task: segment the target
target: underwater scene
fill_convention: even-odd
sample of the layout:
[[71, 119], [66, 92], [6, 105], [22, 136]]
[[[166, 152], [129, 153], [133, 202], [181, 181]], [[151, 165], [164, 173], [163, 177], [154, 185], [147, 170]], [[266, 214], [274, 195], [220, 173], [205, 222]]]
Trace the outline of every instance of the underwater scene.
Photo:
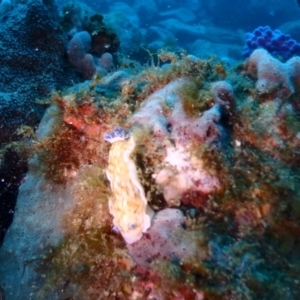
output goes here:
[[0, 0], [0, 152], [0, 300], [296, 300], [300, 299], [300, 0], [119, 0]]

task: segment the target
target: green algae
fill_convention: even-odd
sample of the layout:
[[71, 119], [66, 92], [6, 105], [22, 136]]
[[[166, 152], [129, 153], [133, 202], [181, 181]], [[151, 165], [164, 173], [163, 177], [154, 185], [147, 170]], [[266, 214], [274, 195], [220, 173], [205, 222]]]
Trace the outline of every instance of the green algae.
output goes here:
[[44, 254], [44, 258], [40, 259], [37, 266], [37, 272], [44, 274], [45, 280], [43, 287], [39, 293], [40, 299], [44, 299], [48, 295], [53, 295], [53, 290], [57, 295], [72, 294], [74, 299], [113, 299], [117, 297], [126, 299], [131, 289], [132, 277], [130, 270], [133, 263], [127, 252], [123, 241], [119, 234], [112, 231], [111, 222], [111, 217], [109, 213], [108, 206], [109, 188], [102, 169], [95, 166], [88, 165], [83, 167], [79, 170], [77, 183], [72, 187], [73, 199], [77, 204], [65, 212], [63, 216], [63, 238], [57, 246], [53, 246]]
[[187, 116], [192, 117], [197, 117], [204, 111], [211, 107], [213, 102], [213, 96], [210, 91], [203, 88], [201, 83], [197, 82], [197, 78], [178, 89], [178, 94], [182, 100], [183, 109]]
[[103, 227], [73, 236], [69, 236], [65, 237], [63, 242], [50, 253], [45, 261], [41, 264], [43, 271], [47, 270], [47, 281], [43, 289], [40, 293], [41, 300], [55, 287], [60, 286], [66, 286], [66, 282], [70, 286], [75, 285], [76, 295], [73, 295], [74, 299], [103, 299], [112, 299], [116, 297], [126, 298], [131, 285], [131, 275], [129, 271], [130, 259], [125, 250], [120, 247], [123, 243], [120, 237], [112, 234], [110, 227]]

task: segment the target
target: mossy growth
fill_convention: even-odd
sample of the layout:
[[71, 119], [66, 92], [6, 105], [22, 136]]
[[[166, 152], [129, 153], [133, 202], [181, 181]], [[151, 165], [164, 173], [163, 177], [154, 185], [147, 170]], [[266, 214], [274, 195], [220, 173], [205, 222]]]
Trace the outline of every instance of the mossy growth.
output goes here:
[[76, 205], [70, 209], [66, 211], [62, 219], [63, 231], [68, 235], [75, 235], [95, 229], [108, 226], [111, 224], [112, 220], [108, 207], [108, 199], [110, 195], [110, 189], [109, 184], [106, 178], [105, 171], [101, 166], [95, 164], [93, 165], [84, 165], [79, 169], [74, 183], [72, 187], [72, 197]]
[[[255, 147], [262, 149], [271, 156], [278, 157], [290, 166], [295, 166], [295, 163], [300, 161], [300, 157], [298, 151], [296, 151], [300, 144], [297, 134], [300, 129], [299, 116], [296, 110], [290, 108], [295, 104], [293, 97], [289, 100], [290, 104], [287, 103], [287, 100], [271, 99], [262, 99], [261, 95], [257, 95], [249, 86], [248, 80], [242, 80], [238, 86], [238, 93], [236, 93], [235, 110], [233, 121], [233, 139], [241, 142], [245, 145], [249, 144]], [[241, 83], [244, 83], [244, 90]]]
[[81, 163], [84, 158], [83, 154], [87, 145], [87, 141], [82, 138], [82, 133], [72, 125], [65, 123], [63, 119], [64, 115], [62, 108], [63, 98], [56, 94], [54, 94], [51, 101], [57, 105], [50, 113], [53, 124], [51, 129], [47, 136], [40, 140], [35, 144], [35, 149], [39, 163], [40, 171], [48, 181], [61, 184], [65, 183], [72, 178], [72, 174], [75, 174]]
[[161, 192], [159, 190], [152, 175], [155, 173], [158, 164], [160, 164], [164, 157], [165, 153], [160, 144], [155, 142], [154, 140], [147, 131], [141, 128], [135, 128], [134, 133], [135, 139], [137, 143], [132, 158], [135, 162], [137, 169], [140, 182], [144, 189], [147, 200], [153, 210], [158, 210], [162, 209], [166, 207], [166, 203]]
[[46, 179], [60, 184], [65, 183], [72, 177], [72, 173], [76, 171], [86, 156], [83, 156], [87, 145], [86, 141], [82, 140], [82, 134], [75, 128], [60, 121], [55, 126], [50, 136], [48, 136], [38, 143], [36, 147], [41, 170]]
[[[280, 103], [256, 101], [256, 94], [252, 92], [252, 85], [249, 79], [243, 77], [239, 83], [235, 74], [229, 74], [229, 77], [234, 79], [235, 95], [235, 106], [232, 115], [232, 130], [225, 147], [221, 149], [212, 147], [200, 147], [194, 150], [199, 152], [198, 156], [203, 159], [206, 170], [218, 175], [222, 188], [211, 195], [206, 208], [207, 213], [211, 211], [213, 220], [222, 215], [221, 219], [228, 218], [228, 232], [230, 232], [229, 224], [235, 224], [230, 231], [239, 236], [251, 236], [252, 234], [265, 235], [266, 224], [276, 232], [277, 224], [285, 223], [299, 226], [296, 216], [298, 211], [291, 208], [296, 205], [298, 197], [296, 191], [299, 184], [299, 171], [294, 162], [298, 160], [297, 142], [294, 138], [298, 127], [298, 116], [293, 113], [289, 114], [288, 118], [281, 118]], [[274, 137], [271, 129], [275, 122], [281, 136], [285, 144], [277, 148], [266, 142]], [[292, 226], [282, 226], [287, 237]]]
[[[207, 167], [215, 169], [215, 173], [217, 174], [223, 188], [212, 198], [214, 202], [218, 204], [219, 209], [233, 212], [235, 213], [239, 206], [248, 203], [252, 203], [260, 211], [257, 216], [261, 223], [267, 220], [270, 226], [275, 223], [279, 216], [283, 217], [285, 213], [277, 207], [281, 201], [282, 197], [289, 197], [290, 201], [294, 198], [293, 191], [299, 180], [293, 170], [284, 163], [275, 159], [264, 152], [247, 144], [247, 148], [243, 148], [243, 151], [234, 151], [230, 147], [223, 153], [207, 148], [202, 156]], [[277, 213], [270, 216], [270, 211], [265, 209], [268, 206], [274, 207]]]
[[[219, 265], [213, 262], [201, 264], [197, 270], [197, 261], [193, 262], [190, 269], [202, 286], [205, 295], [209, 299], [256, 299], [280, 298], [283, 285], [280, 283], [282, 278], [287, 278], [287, 285], [299, 290], [299, 286], [292, 281], [300, 275], [300, 271], [295, 266], [287, 270], [288, 261], [280, 262], [280, 257], [288, 254], [292, 257], [292, 252], [299, 249], [299, 194], [296, 190], [300, 180], [298, 164], [291, 164], [298, 156], [297, 143], [292, 137], [298, 133], [298, 116], [293, 114], [286, 119], [281, 120], [277, 110], [277, 106], [266, 99], [260, 98], [254, 90], [253, 82], [243, 76], [239, 83], [236, 76], [234, 83], [236, 94], [235, 110], [232, 114], [232, 130], [225, 148], [198, 147], [198, 154], [204, 161], [206, 169], [217, 175], [222, 185], [222, 189], [210, 195], [207, 205], [204, 209], [206, 217], [203, 222], [203, 226], [207, 229], [207, 238], [213, 238], [218, 235], [227, 236], [236, 247], [233, 251], [237, 252], [237, 248], [242, 248], [233, 262], [219, 261]], [[286, 145], [280, 149], [276, 149], [267, 143], [262, 148], [262, 144], [270, 135], [271, 123], [276, 121]], [[186, 93], [190, 99], [198, 99], [197, 84], [192, 84]], [[225, 252], [223, 259], [232, 256], [231, 252]], [[272, 288], [264, 288], [264, 282], [270, 283]], [[254, 252], [250, 249], [252, 243], [258, 248]], [[295, 265], [299, 264], [299, 258], [293, 258]], [[261, 280], [260, 274], [264, 274], [265, 280]], [[265, 259], [272, 256], [275, 260]], [[271, 274], [270, 268], [276, 270]], [[228, 76], [234, 79], [234, 74]], [[208, 83], [205, 79], [203, 86]], [[178, 63], [173, 61], [169, 64]], [[226, 247], [230, 248], [229, 242]], [[241, 274], [237, 272], [243, 270]]]
[[220, 80], [225, 80], [227, 76], [227, 71], [225, 67], [221, 62], [217, 62], [214, 66], [214, 71], [216, 76], [220, 78]]
[[236, 99], [243, 99], [243, 97], [248, 96], [252, 97], [252, 98], [257, 95], [257, 91], [255, 89], [255, 82], [248, 77], [238, 72], [238, 68], [231, 70], [231, 72], [228, 72], [227, 76], [227, 80], [230, 82], [234, 89]]
[[132, 262], [125, 250], [121, 247], [122, 241], [119, 237], [112, 234], [110, 227], [103, 227], [84, 233], [79, 233], [78, 235], [66, 236], [61, 244], [50, 252], [47, 257], [40, 266], [40, 268], [46, 276], [47, 280], [43, 288], [40, 292], [40, 299], [44, 299], [45, 295], [52, 292], [60, 287], [64, 290], [73, 289], [72, 299], [84, 299], [88, 300], [99, 299], [127, 299], [131, 293], [132, 277], [130, 273]]
[[[264, 234], [253, 230], [251, 234], [242, 237], [236, 235], [236, 229], [233, 222], [224, 209], [218, 215], [217, 210], [213, 213], [205, 211], [206, 217], [202, 222], [202, 231], [209, 243], [209, 255], [207, 259], [200, 261], [194, 258], [181, 262], [181, 266], [184, 271], [194, 276], [193, 283], [195, 287], [200, 287], [204, 295], [208, 299], [270, 299], [268, 298], [280, 299], [283, 287], [288, 286], [299, 295], [298, 282], [293, 281], [300, 275], [299, 262], [299, 258], [291, 253], [300, 247], [294, 241], [289, 239], [289, 235], [285, 234], [285, 244], [270, 235], [269, 228]], [[288, 261], [293, 261], [292, 265]], [[263, 286], [267, 283], [267, 287]]]
[[197, 80], [193, 80], [179, 88], [178, 94], [182, 100], [183, 109], [187, 116], [192, 117], [199, 117], [200, 114], [211, 107], [213, 104], [213, 96], [211, 92], [207, 90], [202, 86], [202, 82], [199, 83]]
[[138, 299], [164, 299], [168, 300], [177, 299], [185, 299], [189, 300], [198, 299], [202, 294], [201, 288], [197, 287], [195, 283], [195, 276], [190, 271], [186, 272], [179, 262], [171, 262], [164, 260], [156, 260], [151, 264], [151, 268], [147, 270], [140, 269], [135, 271], [137, 277], [133, 287], [136, 295], [138, 295]]
[[[133, 80], [139, 88], [137, 95], [139, 97], [135, 100], [141, 101], [157, 90], [163, 87], [173, 80], [183, 77], [192, 77], [196, 84], [202, 87], [207, 80], [213, 75], [212, 62], [208, 60], [202, 60], [189, 56], [184, 52], [177, 53], [169, 52], [163, 50], [157, 53], [158, 61], [156, 65], [154, 56], [151, 56], [151, 65], [141, 73]], [[162, 68], [161, 63], [166, 63]]]
[[[300, 113], [294, 111], [290, 113], [284, 119], [283, 125], [284, 124], [290, 132], [290, 134], [296, 135], [299, 131], [300, 125]], [[287, 139], [289, 139], [291, 138], [289, 135]]]
[[87, 165], [79, 169], [75, 182], [71, 190], [73, 202], [77, 204], [71, 206], [62, 217], [62, 228], [64, 235], [61, 243], [56, 246], [52, 246], [40, 261], [37, 271], [45, 276], [45, 282], [43, 287], [40, 292], [40, 298], [43, 300], [48, 293], [52, 295], [54, 290], [59, 295], [71, 294], [74, 299], [127, 299], [131, 291], [132, 277], [130, 270], [134, 264], [127, 252], [122, 237], [118, 234], [112, 231], [112, 222], [108, 207], [108, 198], [110, 195], [110, 190], [103, 169], [94, 165]]
[[[33, 154], [35, 150], [35, 147], [32, 139], [28, 139], [27, 135], [25, 138], [19, 141], [12, 142], [5, 144], [0, 147], [0, 161], [2, 161], [7, 152], [13, 151], [14, 152], [23, 160], [21, 161], [27, 161]], [[31, 134], [31, 129], [30, 132]]]
[[90, 95], [94, 92], [79, 91], [75, 94], [70, 94], [63, 96], [56, 94], [52, 95], [52, 100], [54, 107], [50, 113], [49, 119], [51, 120], [50, 129], [47, 135], [35, 144], [35, 148], [40, 165], [40, 171], [44, 174], [46, 179], [53, 182], [63, 184], [74, 177], [81, 166], [86, 165], [95, 164], [104, 168], [106, 166], [109, 149], [109, 144], [103, 140], [102, 135], [117, 125], [122, 125], [131, 113], [127, 104], [119, 103], [107, 103], [107, 98], [96, 99]]

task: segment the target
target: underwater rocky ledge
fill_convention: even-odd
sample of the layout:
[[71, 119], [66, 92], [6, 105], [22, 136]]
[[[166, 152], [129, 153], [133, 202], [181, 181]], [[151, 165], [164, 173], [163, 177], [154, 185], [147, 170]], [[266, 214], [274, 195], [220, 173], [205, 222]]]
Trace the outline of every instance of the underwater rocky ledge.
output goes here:
[[191, 55], [162, 52], [157, 56], [161, 64], [143, 68], [131, 62], [102, 78], [97, 76], [66, 91], [55, 93], [49, 101], [50, 105], [33, 138], [6, 146], [29, 156], [29, 171], [20, 188], [13, 224], [9, 229], [0, 252], [0, 283], [6, 300], [31, 299], [261, 299], [300, 299], [300, 259], [299, 255], [300, 209], [299, 181], [300, 143], [300, 60], [297, 56], [283, 63], [269, 55], [265, 50], [258, 49], [244, 63], [229, 70], [215, 59], [201, 60]]

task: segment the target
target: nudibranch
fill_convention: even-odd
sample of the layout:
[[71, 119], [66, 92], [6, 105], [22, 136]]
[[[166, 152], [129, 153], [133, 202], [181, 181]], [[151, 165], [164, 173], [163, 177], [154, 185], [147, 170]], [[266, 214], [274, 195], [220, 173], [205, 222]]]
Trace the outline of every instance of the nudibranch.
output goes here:
[[154, 213], [148, 204], [143, 187], [140, 182], [135, 162], [131, 157], [134, 151], [136, 144], [133, 136], [126, 130], [120, 127], [116, 127], [113, 131], [105, 134], [103, 138], [112, 144], [110, 149], [106, 174], [111, 186], [112, 194], [109, 200], [109, 210], [113, 217], [113, 224], [118, 228], [127, 244], [131, 244], [139, 240], [146, 231], [151, 225], [151, 220]]

